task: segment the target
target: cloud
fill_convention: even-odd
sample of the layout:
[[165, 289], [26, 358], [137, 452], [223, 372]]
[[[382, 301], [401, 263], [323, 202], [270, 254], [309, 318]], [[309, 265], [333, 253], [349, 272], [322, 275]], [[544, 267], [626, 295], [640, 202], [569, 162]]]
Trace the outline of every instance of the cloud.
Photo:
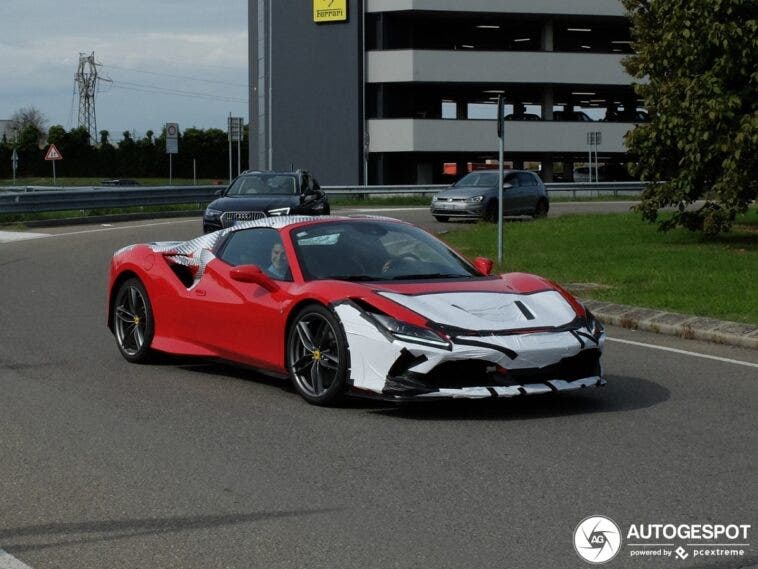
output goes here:
[[[188, 92], [218, 93], [222, 96], [243, 99], [247, 98], [247, 0], [227, 0], [220, 6], [211, 7], [201, 0], [128, 0], [68, 0], [64, 2], [53, 0], [0, 0], [0, 22], [13, 22], [13, 26], [4, 26], [0, 39], [0, 74], [3, 78], [3, 87], [0, 91], [0, 119], [19, 108], [35, 104], [55, 123], [65, 124], [69, 121], [75, 73], [80, 52], [95, 52], [96, 59], [102, 63], [101, 73], [115, 80]], [[148, 96], [131, 93], [117, 97], [115, 89], [98, 97], [98, 127], [104, 119], [115, 122], [107, 127], [115, 132], [140, 127], [146, 116], [186, 113], [185, 121], [222, 126], [222, 114], [231, 104], [227, 101], [205, 100], [203, 104], [189, 97], [159, 93]], [[108, 97], [120, 104], [117, 112], [109, 113]], [[246, 105], [232, 105], [238, 114], [243, 107], [247, 115]], [[153, 106], [147, 114], [144, 105], [145, 99]], [[154, 129], [159, 125], [145, 125]]]

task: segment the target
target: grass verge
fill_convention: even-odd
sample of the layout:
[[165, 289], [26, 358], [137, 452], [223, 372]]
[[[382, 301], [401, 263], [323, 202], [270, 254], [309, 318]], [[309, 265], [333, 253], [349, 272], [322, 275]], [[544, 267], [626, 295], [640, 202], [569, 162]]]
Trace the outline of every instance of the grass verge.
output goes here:
[[[603, 287], [581, 293], [583, 297], [754, 324], [758, 324], [758, 209], [754, 208], [738, 220], [731, 233], [711, 239], [682, 229], [663, 233], [633, 214], [611, 215], [574, 215], [529, 222], [506, 222], [504, 232], [504, 262], [501, 271], [523, 271], [539, 274], [560, 282], [595, 283]], [[496, 258], [497, 226], [481, 223], [475, 227], [451, 232], [444, 236], [448, 242], [470, 258], [479, 255]]]

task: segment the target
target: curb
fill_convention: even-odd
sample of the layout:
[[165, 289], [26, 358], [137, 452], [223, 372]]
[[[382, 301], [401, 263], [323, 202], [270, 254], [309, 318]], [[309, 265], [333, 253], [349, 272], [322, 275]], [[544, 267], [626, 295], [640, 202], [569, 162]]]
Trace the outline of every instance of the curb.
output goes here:
[[594, 300], [581, 300], [602, 323], [630, 329], [636, 329], [680, 337], [686, 339], [694, 339], [754, 349], [758, 349], [758, 326], [670, 312], [617, 304]]

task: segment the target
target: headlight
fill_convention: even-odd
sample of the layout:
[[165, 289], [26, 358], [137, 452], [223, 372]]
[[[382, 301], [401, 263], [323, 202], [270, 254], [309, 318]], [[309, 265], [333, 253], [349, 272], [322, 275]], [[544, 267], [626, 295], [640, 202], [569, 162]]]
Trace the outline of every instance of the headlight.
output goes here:
[[282, 208], [272, 209], [267, 212], [271, 216], [280, 216], [287, 215], [291, 212], [289, 207], [284, 207], [286, 208]]
[[373, 313], [372, 316], [395, 337], [401, 340], [444, 349], [450, 349], [450, 343], [446, 341], [434, 332], [430, 330], [423, 328], [398, 320], [387, 315]]
[[481, 196], [476, 196], [468, 198], [465, 201], [468, 203], [477, 203], [481, 202], [484, 198], [484, 197], [480, 195]]
[[436, 195], [435, 194], [432, 198], [432, 201], [435, 202], [439, 200], [438, 196]]
[[208, 208], [205, 210], [204, 217], [207, 219], [214, 220], [218, 220], [222, 214], [224, 212], [214, 209]]

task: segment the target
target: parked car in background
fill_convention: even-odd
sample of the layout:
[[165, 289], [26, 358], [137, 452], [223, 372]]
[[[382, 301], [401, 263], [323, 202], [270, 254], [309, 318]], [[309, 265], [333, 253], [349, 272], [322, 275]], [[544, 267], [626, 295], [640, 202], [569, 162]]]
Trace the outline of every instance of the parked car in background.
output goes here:
[[265, 217], [289, 215], [329, 215], [330, 206], [326, 195], [315, 178], [306, 170], [298, 170], [293, 172], [267, 171], [246, 171], [236, 178], [228, 188], [217, 192], [219, 198], [210, 203], [206, 209], [203, 218], [203, 228], [206, 233], [229, 227], [240, 221], [248, 221]]
[[[439, 192], [432, 198], [431, 212], [437, 221], [445, 222], [452, 218], [465, 219], [483, 219], [487, 221], [496, 221], [498, 216], [498, 188], [499, 172], [495, 170], [482, 170], [469, 173], [447, 189]], [[529, 215], [535, 217], [545, 217], [549, 209], [549, 200], [546, 188], [537, 174], [531, 171], [515, 170], [505, 170], [504, 175], [503, 198], [503, 212], [504, 216]]]
[[593, 119], [583, 111], [553, 111], [553, 120], [560, 121], [585, 122], [593, 122]]
[[113, 186], [124, 187], [133, 186], [140, 186], [141, 184], [134, 180], [130, 179], [114, 179], [110, 180], [102, 180], [100, 184], [102, 186], [112, 187]]
[[540, 116], [535, 114], [527, 113], [523, 113], [521, 114], [509, 114], [504, 117], [504, 120], [510, 120], [531, 121], [538, 121], [542, 120]]

